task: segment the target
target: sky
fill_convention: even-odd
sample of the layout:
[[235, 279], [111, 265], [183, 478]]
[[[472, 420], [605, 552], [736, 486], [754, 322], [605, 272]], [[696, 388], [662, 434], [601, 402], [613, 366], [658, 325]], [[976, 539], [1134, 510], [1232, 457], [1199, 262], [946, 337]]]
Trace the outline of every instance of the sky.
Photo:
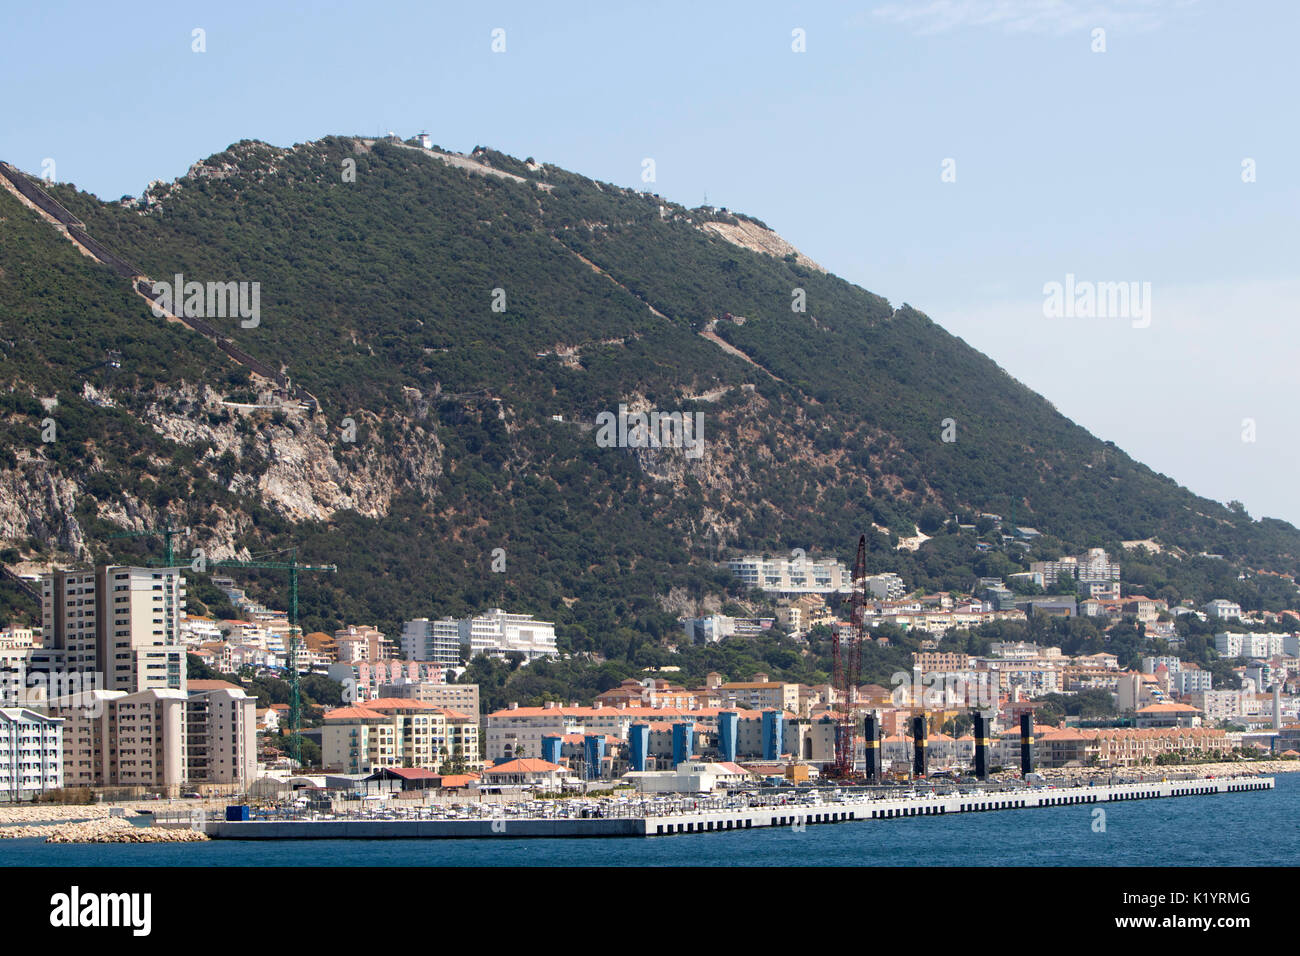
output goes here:
[[[112, 200], [184, 174], [191, 164], [245, 138], [286, 146], [333, 134], [430, 133], [434, 143], [459, 152], [483, 145], [694, 206], [705, 201], [759, 218], [827, 269], [892, 301], [916, 306], [1051, 401], [1060, 412], [1197, 493], [1300, 525], [1300, 435], [1291, 374], [1299, 351], [1300, 131], [1296, 121], [1300, 5], [1290, 0], [935, 0], [815, 5], [751, 2], [587, 4], [391, 2], [380, 5], [227, 1], [221, 4], [47, 2], [10, 7], [0, 31], [0, 78], [8, 91], [0, 124], [0, 158]], [[1126, 309], [1117, 297], [1051, 308], [1053, 282], [1075, 294], [1120, 282], [1133, 293]], [[646, 158], [654, 160], [655, 182], [641, 181]]]

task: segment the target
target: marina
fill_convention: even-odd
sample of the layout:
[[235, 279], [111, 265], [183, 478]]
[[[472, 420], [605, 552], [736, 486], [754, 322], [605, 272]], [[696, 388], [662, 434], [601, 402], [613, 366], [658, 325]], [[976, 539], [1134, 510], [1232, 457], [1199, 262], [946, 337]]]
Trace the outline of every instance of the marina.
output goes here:
[[863, 797], [854, 792], [814, 790], [793, 799], [737, 795], [693, 800], [689, 798], [587, 802], [567, 809], [560, 801], [550, 802], [549, 814], [536, 810], [536, 803], [512, 813], [501, 807], [437, 814], [432, 808], [416, 807], [402, 810], [217, 820], [193, 816], [184, 819], [158, 818], [156, 826], [200, 830], [210, 838], [228, 840], [543, 838], [644, 837], [790, 827], [798, 831], [808, 826], [984, 812], [1224, 794], [1274, 789], [1273, 777], [1201, 778], [1065, 787], [1018, 787], [990, 790], [954, 788], [913, 793], [875, 793]]

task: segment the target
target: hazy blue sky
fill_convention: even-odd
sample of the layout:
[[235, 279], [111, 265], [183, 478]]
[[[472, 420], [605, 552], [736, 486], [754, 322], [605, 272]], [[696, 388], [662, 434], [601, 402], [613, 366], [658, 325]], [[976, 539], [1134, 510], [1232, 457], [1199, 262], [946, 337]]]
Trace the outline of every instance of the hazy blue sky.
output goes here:
[[[0, 157], [38, 174], [49, 157], [58, 177], [111, 200], [183, 174], [190, 164], [246, 137], [286, 146], [331, 134], [430, 131], [435, 143], [463, 152], [483, 144], [638, 188], [643, 158], [655, 159], [658, 193], [691, 206], [708, 201], [759, 217], [827, 268], [897, 303], [909, 302], [990, 356], [1078, 422], [1199, 493], [1299, 523], [1300, 432], [1293, 398], [1300, 288], [1300, 139], [1296, 119], [1300, 3], [1205, 0], [953, 0], [816, 5], [711, 2], [636, 4], [290, 4], [234, 0], [220, 4], [11, 4], [0, 32], [0, 76], [8, 93], [0, 126]], [[1150, 326], [1125, 318], [1046, 318], [1043, 286], [1071, 274], [1082, 282], [1150, 282]], [[206, 53], [192, 52], [193, 29], [206, 30]], [[490, 49], [495, 28], [505, 29], [505, 53]], [[804, 30], [806, 52], [792, 50], [794, 30]], [[1244, 419], [1254, 420], [1255, 442], [1243, 441]], [[1246, 159], [1254, 160], [1255, 182], [1242, 182]]]

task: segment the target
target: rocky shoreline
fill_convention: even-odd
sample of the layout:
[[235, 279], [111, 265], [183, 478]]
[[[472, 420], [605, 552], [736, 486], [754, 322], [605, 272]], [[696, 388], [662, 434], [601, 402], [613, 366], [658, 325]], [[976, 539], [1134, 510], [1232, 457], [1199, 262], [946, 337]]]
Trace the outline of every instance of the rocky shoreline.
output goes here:
[[204, 833], [186, 828], [139, 827], [134, 825], [124, 818], [109, 818], [59, 826], [45, 838], [47, 843], [162, 843], [205, 842], [210, 840]]
[[47, 843], [148, 843], [204, 842], [209, 839], [204, 833], [185, 828], [138, 827], [124, 817], [103, 817], [98, 819], [53, 823], [0, 827], [0, 839], [15, 839], [43, 837]]

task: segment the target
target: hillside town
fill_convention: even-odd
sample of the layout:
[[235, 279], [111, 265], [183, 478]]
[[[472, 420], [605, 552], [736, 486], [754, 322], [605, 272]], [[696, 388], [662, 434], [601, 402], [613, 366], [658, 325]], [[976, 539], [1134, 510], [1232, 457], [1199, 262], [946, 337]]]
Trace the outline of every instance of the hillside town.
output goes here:
[[[520, 666], [564, 657], [554, 623], [498, 607], [465, 618], [411, 619], [393, 636], [362, 622], [299, 636], [287, 613], [265, 607], [225, 575], [212, 579], [240, 616], [224, 620], [187, 612], [187, 581], [182, 569], [109, 565], [40, 575], [41, 627], [10, 625], [0, 632], [0, 799], [21, 802], [74, 791], [126, 797], [385, 790], [497, 795], [616, 787], [677, 792], [747, 781], [810, 783], [832, 769], [845, 714], [871, 715], [880, 740], [858, 733], [852, 765], [878, 758], [885, 779], [912, 780], [919, 743], [926, 749], [926, 774], [968, 775], [976, 759], [973, 714], [987, 717], [993, 772], [1018, 766], [1027, 725], [1032, 728], [1033, 765], [1041, 770], [1089, 773], [1200, 762], [1300, 758], [1300, 622], [1294, 612], [1249, 615], [1227, 600], [1211, 599], [1200, 607], [1123, 593], [1120, 563], [1095, 550], [1042, 563], [1008, 580], [981, 578], [964, 594], [909, 593], [897, 573], [855, 576], [837, 560], [737, 558], [726, 565], [766, 614], [682, 617], [680, 642], [697, 647], [775, 636], [796, 646], [859, 629], [864, 644], [916, 638], [908, 669], [849, 688], [776, 679], [762, 671], [740, 675], [709, 671], [699, 683], [681, 680], [680, 666], [655, 667], [582, 700], [516, 700], [485, 707], [477, 684], [464, 681], [469, 663], [484, 657]], [[980, 654], [955, 649], [946, 639], [993, 623], [1079, 617], [1136, 628], [1165, 651], [1124, 664], [1114, 652], [1066, 653], [1060, 647], [1017, 640], [990, 641]], [[1213, 630], [1213, 653], [1234, 686], [1217, 686], [1211, 670], [1182, 655], [1177, 619], [1189, 615]], [[289, 662], [314, 700], [300, 729], [298, 760], [290, 745]], [[856, 584], [862, 596], [859, 624], [847, 619], [845, 599]]]

